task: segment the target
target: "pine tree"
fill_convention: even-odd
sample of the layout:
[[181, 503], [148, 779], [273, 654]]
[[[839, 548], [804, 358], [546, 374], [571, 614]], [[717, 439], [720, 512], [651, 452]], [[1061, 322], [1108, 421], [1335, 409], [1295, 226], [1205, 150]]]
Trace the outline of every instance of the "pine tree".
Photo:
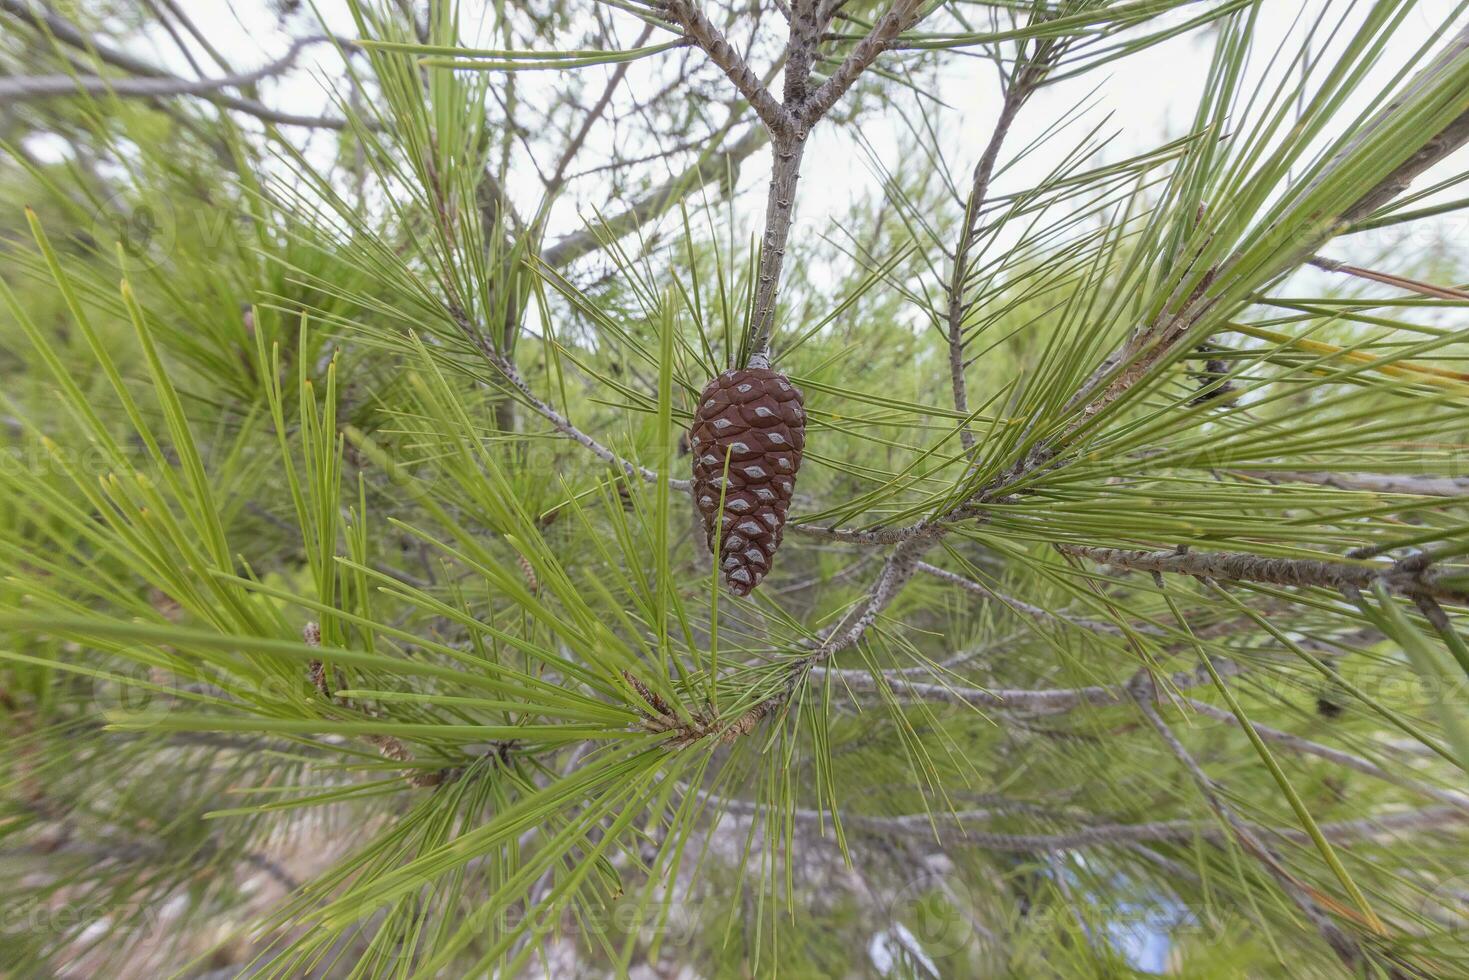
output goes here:
[[[0, 1], [0, 731], [0, 972], [7, 976], [1125, 976], [1149, 968], [1191, 977], [1451, 977], [1469, 974], [1469, 549], [1463, 249], [1415, 254], [1406, 236], [1462, 212], [1469, 102], [1467, 5], [1385, 0], [1306, 4], [1283, 32], [1250, 0], [794, 0], [748, 5], [672, 0], [497, 5], [344, 0], [346, 15], [278, 2], [280, 46], [251, 69], [192, 4]], [[1182, 38], [1195, 45], [1200, 96], [1183, 134], [1141, 134], [1091, 101], [1111, 66], [1145, 62]], [[867, 165], [871, 192], [828, 228], [802, 211], [824, 173]], [[940, 101], [946, 71], [992, 66], [999, 96], [993, 113]], [[781, 440], [735, 447], [766, 418], [719, 401], [730, 385], [759, 382]], [[331, 104], [304, 109], [312, 64]]]

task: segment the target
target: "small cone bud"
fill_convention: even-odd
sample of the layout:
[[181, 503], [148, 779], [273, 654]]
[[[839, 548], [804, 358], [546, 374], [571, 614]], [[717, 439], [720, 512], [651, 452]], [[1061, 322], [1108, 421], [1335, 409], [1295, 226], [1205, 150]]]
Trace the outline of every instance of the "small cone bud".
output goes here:
[[716, 559], [727, 586], [738, 595], [748, 595], [769, 571], [780, 543], [804, 448], [805, 418], [802, 393], [782, 374], [765, 366], [724, 372], [709, 383], [700, 396], [689, 440], [693, 459], [693, 490], [695, 503], [702, 517], [710, 549], [719, 548]]

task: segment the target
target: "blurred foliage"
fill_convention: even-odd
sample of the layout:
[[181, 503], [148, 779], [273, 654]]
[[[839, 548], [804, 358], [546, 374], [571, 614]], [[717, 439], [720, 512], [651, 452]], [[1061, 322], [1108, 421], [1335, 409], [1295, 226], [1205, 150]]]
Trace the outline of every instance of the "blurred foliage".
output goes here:
[[[748, 600], [720, 592], [688, 497], [685, 430], [698, 392], [746, 343], [759, 243], [741, 192], [760, 179], [690, 180], [625, 236], [592, 220], [597, 246], [565, 268], [543, 260], [561, 194], [610, 213], [729, 144], [724, 118], [750, 115], [693, 45], [641, 56], [662, 73], [608, 102], [617, 160], [555, 165], [653, 9], [637, 3], [467, 7], [351, 2], [358, 47], [339, 50], [334, 129], [281, 126], [207, 100], [71, 95], [0, 106], [0, 724], [10, 749], [0, 761], [0, 969], [8, 975], [456, 976], [690, 971], [697, 976], [1050, 976], [1329, 977], [1345, 975], [1297, 896], [1359, 944], [1363, 976], [1454, 976], [1465, 972], [1465, 608], [1447, 602], [1442, 623], [1403, 596], [1163, 576], [1081, 562], [1060, 545], [1364, 562], [1428, 547], [1450, 587], [1464, 588], [1466, 295], [1303, 271], [1294, 251], [1468, 107], [1461, 63], [1372, 128], [1385, 43], [1413, 6], [1385, 1], [1313, 7], [1286, 40], [1260, 36], [1250, 3], [1035, 2], [935, 5], [824, 126], [903, 118], [896, 152], [853, 137], [876, 188], [828, 228], [801, 228], [789, 251], [775, 354], [807, 399], [809, 450], [777, 568]], [[957, 115], [924, 92], [946, 57], [991, 58], [1003, 79], [1048, 51], [1051, 85], [1092, 86], [1090, 71], [1192, 30], [1208, 37], [1210, 87], [1187, 136], [1123, 157], [1085, 102], [1031, 144], [1011, 144], [995, 191], [966, 215], [966, 162], [936, 134]], [[872, 593], [892, 549], [860, 540], [935, 520], [953, 525], [923, 558], [967, 586], [921, 569], [850, 648], [813, 657]], [[1217, 304], [1115, 399], [1074, 402], [1107, 355], [1195, 295]], [[6, 8], [5, 75], [114, 71]], [[1126, 692], [1141, 667], [1157, 677], [1161, 711], [1227, 806], [1269, 840], [1269, 862], [1237, 836]], [[170, 4], [115, 4], [76, 13], [78, 29], [128, 38], [186, 26]], [[448, 70], [422, 60], [490, 43], [496, 59], [578, 57], [584, 72]], [[1436, 243], [1418, 256], [1383, 247], [1379, 265], [1444, 287], [1465, 279], [1462, 251]], [[780, 55], [781, 15], [712, 6], [762, 66]], [[824, 75], [886, 7], [847, 6], [816, 69]], [[1453, 198], [1461, 175], [1434, 173], [1367, 223]], [[970, 405], [957, 409], [950, 386], [953, 308]], [[708, 130], [719, 139], [644, 161], [635, 155]], [[279, 4], [284, 23], [304, 35], [311, 12]], [[807, 159], [804, 181], [855, 162]], [[1048, 709], [1044, 696], [1108, 687]]]

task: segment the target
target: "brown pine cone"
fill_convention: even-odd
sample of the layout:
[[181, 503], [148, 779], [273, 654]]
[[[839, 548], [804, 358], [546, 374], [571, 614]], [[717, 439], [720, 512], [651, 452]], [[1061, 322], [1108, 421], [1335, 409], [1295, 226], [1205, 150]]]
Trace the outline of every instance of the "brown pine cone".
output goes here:
[[[740, 596], [749, 594], [767, 573], [780, 543], [804, 447], [803, 395], [784, 375], [765, 366], [726, 371], [711, 381], [702, 392], [691, 431], [694, 500], [704, 521], [708, 545], [712, 551], [720, 534], [718, 563], [728, 587]], [[724, 493], [724, 516], [716, 526], [727, 455], [729, 484]]]

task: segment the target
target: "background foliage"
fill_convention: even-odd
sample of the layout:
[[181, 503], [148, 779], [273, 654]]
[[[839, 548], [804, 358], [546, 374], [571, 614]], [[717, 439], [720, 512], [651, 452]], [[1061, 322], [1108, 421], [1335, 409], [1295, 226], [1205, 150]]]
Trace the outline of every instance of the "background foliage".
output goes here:
[[[0, 968], [12, 975], [468, 976], [472, 975], [907, 976], [1457, 976], [1467, 971], [1469, 688], [1464, 276], [1460, 251], [1374, 246], [1460, 209], [1469, 107], [1469, 36], [1393, 0], [1306, 6], [1285, 38], [1261, 30], [1261, 4], [1229, 0], [703, 4], [420, 4], [351, 0], [352, 35], [329, 35], [304, 4], [277, 4], [297, 43], [259, 70], [235, 66], [180, 3], [0, 3], [0, 423], [0, 716], [9, 749], [0, 761]], [[721, 591], [688, 496], [685, 430], [705, 381], [764, 348], [807, 396], [808, 452], [776, 569], [748, 600]], [[1187, 33], [1199, 41], [1202, 96], [1185, 134], [1148, 146], [1088, 101], [1110, 67]], [[863, 143], [873, 189], [831, 228], [800, 222], [802, 192], [848, 161], [803, 153], [809, 130], [899, 120], [900, 153]], [[988, 119], [938, 101], [932, 80], [960, 57], [992, 63], [1001, 107]], [[331, 113], [307, 116], [275, 87], [308, 53], [324, 58]], [[1052, 91], [1076, 93], [1037, 141], [1015, 139], [1012, 123]], [[960, 160], [942, 133], [982, 126], [984, 150]], [[772, 176], [763, 226], [741, 202]], [[1384, 54], [1406, 31], [1422, 38], [1406, 64]], [[557, 224], [568, 200], [584, 205], [585, 227]]]

